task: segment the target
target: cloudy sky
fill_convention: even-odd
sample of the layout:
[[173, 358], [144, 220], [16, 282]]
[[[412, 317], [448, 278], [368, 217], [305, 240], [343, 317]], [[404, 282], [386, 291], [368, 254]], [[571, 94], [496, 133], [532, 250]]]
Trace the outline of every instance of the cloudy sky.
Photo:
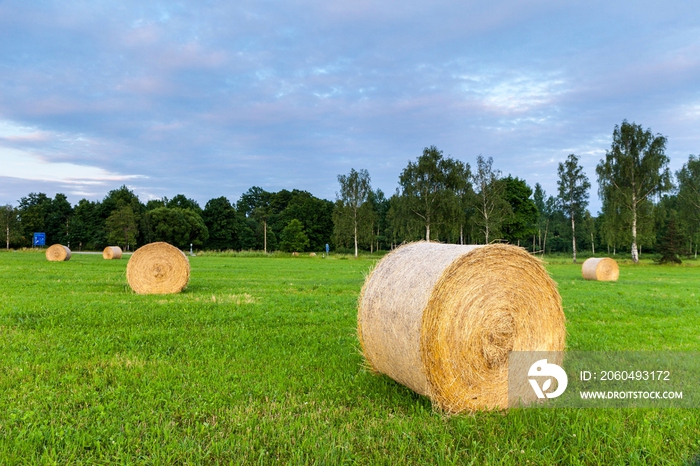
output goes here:
[[234, 202], [252, 185], [271, 191], [298, 188], [332, 201], [338, 188], [337, 175], [365, 167], [374, 187], [393, 194], [401, 171], [430, 144], [474, 167], [476, 156], [493, 157], [495, 167], [555, 194], [557, 165], [570, 153], [578, 154], [592, 183], [591, 211], [599, 210], [595, 166], [609, 148], [614, 127], [626, 119], [668, 137], [667, 153], [674, 171], [700, 150], [700, 10], [686, 2], [534, 1], [353, 0], [163, 1], [44, 1], [0, 0], [0, 204], [13, 203], [30, 192], [65, 193], [74, 205], [80, 198], [102, 199], [108, 191], [126, 184], [144, 200], [182, 193], [204, 204], [211, 198], [225, 196]]

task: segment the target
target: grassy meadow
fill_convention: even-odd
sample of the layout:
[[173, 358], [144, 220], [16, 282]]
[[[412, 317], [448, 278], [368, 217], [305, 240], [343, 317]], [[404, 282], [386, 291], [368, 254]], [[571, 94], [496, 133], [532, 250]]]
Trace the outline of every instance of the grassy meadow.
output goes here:
[[[700, 409], [519, 409], [449, 417], [433, 410], [429, 401], [383, 376], [372, 375], [364, 368], [355, 333], [357, 299], [364, 277], [377, 258], [216, 256], [191, 257], [191, 282], [182, 294], [162, 296], [142, 296], [132, 293], [125, 280], [126, 259], [105, 262], [100, 255], [75, 255], [67, 262], [51, 263], [40, 253], [0, 252], [0, 464], [274, 464], [445, 464], [700, 465]], [[569, 350], [700, 350], [700, 266], [621, 265], [619, 283], [588, 282], [581, 279], [580, 267], [562, 259], [548, 262], [547, 268], [559, 286], [567, 319]]]

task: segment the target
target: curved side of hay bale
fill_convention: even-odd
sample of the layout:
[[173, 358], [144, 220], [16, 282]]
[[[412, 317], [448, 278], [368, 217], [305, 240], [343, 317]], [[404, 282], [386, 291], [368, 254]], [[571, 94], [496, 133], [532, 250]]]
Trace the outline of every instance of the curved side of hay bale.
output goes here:
[[164, 294], [177, 293], [183, 290], [189, 281], [190, 269], [189, 262], [185, 254], [177, 248], [165, 242], [154, 242], [141, 247], [134, 252], [128, 262], [126, 272], [128, 284], [137, 294]]
[[423, 311], [427, 304], [432, 290], [445, 268], [457, 258], [476, 246], [468, 246], [464, 249], [450, 245], [441, 245], [424, 242], [417, 242], [399, 247], [384, 257], [367, 278], [361, 292], [358, 316], [358, 335], [365, 358], [373, 371], [386, 374], [398, 382], [423, 395], [429, 395], [430, 391], [424, 366], [421, 359], [420, 340]]
[[122, 258], [122, 249], [118, 246], [107, 246], [103, 251], [103, 258], [107, 260], [120, 259]]
[[71, 252], [69, 248], [60, 244], [55, 244], [46, 249], [46, 256], [47, 260], [52, 261], [66, 261], [70, 260]]
[[509, 351], [563, 351], [565, 340], [565, 320], [557, 287], [538, 260], [519, 247], [507, 245], [465, 246], [420, 242], [404, 246], [385, 256], [366, 280], [360, 299], [358, 314], [358, 333], [365, 358], [373, 370], [385, 374], [415, 391], [429, 397], [440, 409], [452, 413], [468, 410], [490, 409], [508, 406], [508, 355]]
[[608, 281], [616, 281], [619, 277], [619, 267], [615, 260], [608, 258], [588, 258], [582, 265], [582, 277], [587, 280]]

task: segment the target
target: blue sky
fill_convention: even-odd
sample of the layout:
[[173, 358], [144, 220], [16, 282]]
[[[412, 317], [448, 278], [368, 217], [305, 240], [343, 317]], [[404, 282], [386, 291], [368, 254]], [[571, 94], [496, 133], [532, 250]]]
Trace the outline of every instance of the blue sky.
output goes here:
[[495, 167], [555, 194], [557, 165], [570, 153], [578, 154], [592, 184], [591, 211], [599, 210], [595, 166], [610, 146], [613, 129], [625, 119], [668, 137], [667, 151], [673, 172], [700, 150], [700, 9], [683, 2], [439, 1], [239, 1], [235, 2], [35, 1], [0, 1], [0, 204], [13, 203], [30, 192], [65, 193], [73, 204], [82, 198], [102, 199], [108, 191], [126, 184], [144, 200], [182, 193], [201, 202], [224, 195], [233, 201], [254, 184], [270, 191], [298, 188], [332, 201], [338, 188], [337, 175], [364, 168], [370, 172], [373, 187], [393, 194], [401, 171], [430, 145], [473, 166], [478, 155], [493, 157]]

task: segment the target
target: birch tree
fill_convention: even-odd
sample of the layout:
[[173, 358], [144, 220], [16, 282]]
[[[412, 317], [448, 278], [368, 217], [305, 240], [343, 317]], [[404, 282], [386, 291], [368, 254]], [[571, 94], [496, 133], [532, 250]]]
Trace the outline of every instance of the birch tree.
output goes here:
[[365, 168], [358, 171], [352, 168], [348, 175], [338, 175], [338, 181], [340, 185], [340, 192], [336, 194], [337, 199], [336, 204], [334, 228], [337, 237], [342, 237], [344, 232], [348, 230], [351, 232], [354, 244], [354, 255], [358, 258], [358, 248], [359, 236], [366, 228], [371, 221], [372, 209], [365, 207], [371, 192], [371, 181], [369, 173]]
[[596, 169], [599, 185], [599, 193], [602, 198], [622, 207], [630, 213], [631, 255], [634, 264], [639, 262], [638, 241], [638, 228], [640, 208], [654, 197], [671, 189], [670, 173], [668, 168], [669, 160], [665, 153], [667, 139], [659, 134], [653, 135], [650, 129], [643, 130], [641, 126], [624, 120], [620, 126], [615, 126], [611, 148], [606, 153], [605, 159], [601, 160]]
[[492, 156], [485, 160], [480, 154], [477, 158], [477, 165], [476, 170], [472, 176], [473, 188], [476, 194], [475, 197], [474, 206], [477, 212], [477, 222], [480, 226], [485, 239], [485, 243], [489, 244], [489, 237], [500, 234], [500, 226], [509, 214], [511, 213], [509, 203], [504, 199], [505, 188], [505, 184], [501, 182], [501, 171], [493, 169], [493, 161]]
[[571, 223], [572, 237], [573, 263], [576, 263], [577, 248], [576, 247], [576, 235], [575, 220], [582, 216], [588, 204], [589, 190], [591, 186], [588, 178], [583, 171], [583, 167], [579, 163], [578, 157], [574, 154], [570, 154], [564, 162], [558, 164], [558, 174], [559, 178], [557, 182], [559, 194], [559, 199], [560, 206], [569, 218]]
[[19, 236], [19, 224], [17, 211], [12, 205], [8, 204], [4, 206], [0, 207], [0, 228], [5, 239], [6, 247], [9, 251], [10, 244], [16, 241]]

